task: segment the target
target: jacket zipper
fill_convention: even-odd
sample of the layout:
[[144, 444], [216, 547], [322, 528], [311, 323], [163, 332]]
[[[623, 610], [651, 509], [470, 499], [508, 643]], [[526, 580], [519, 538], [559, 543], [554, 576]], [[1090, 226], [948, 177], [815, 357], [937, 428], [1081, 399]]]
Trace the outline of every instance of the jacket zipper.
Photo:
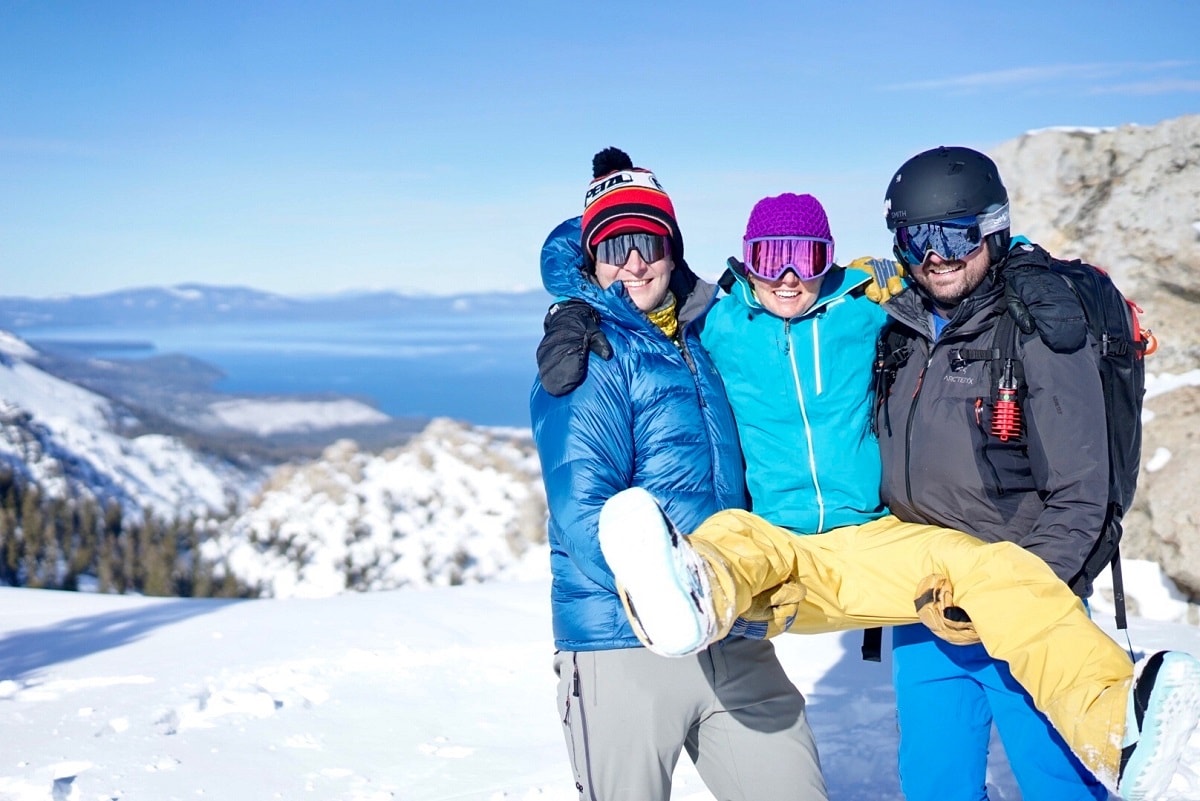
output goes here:
[[816, 496], [818, 511], [818, 524], [817, 529], [814, 533], [820, 533], [824, 531], [824, 520], [825, 506], [818, 476], [812, 432], [808, 417], [798, 369], [795, 357], [795, 349], [791, 338], [790, 321], [785, 321], [784, 332], [786, 341], [785, 346], [789, 359], [797, 401], [804, 426], [808, 455], [809, 466]]
[[977, 398], [975, 402], [974, 413], [976, 425], [983, 437], [984, 444], [981, 450], [982, 460], [987, 466], [998, 495], [1003, 496], [1007, 493], [1001, 483], [997, 470], [988, 455], [987, 444], [989, 440], [990, 433], [983, 420], [983, 398]]
[[687, 331], [691, 321], [686, 325], [681, 325], [679, 333], [679, 349], [686, 365], [691, 373], [695, 392], [702, 419], [704, 435], [709, 446], [710, 464], [710, 471], [713, 477], [713, 500], [719, 500], [719, 496], [722, 489], [718, 482], [717, 467], [719, 463], [719, 456], [717, 450], [717, 444], [713, 437], [713, 432], [704, 417], [707, 404], [701, 385], [700, 374], [693, 357], [687, 345]]
[[816, 393], [819, 397], [823, 392], [819, 331], [819, 316], [813, 318], [812, 330], [813, 334], [813, 359], [816, 389]]
[[915, 416], [918, 399], [923, 386], [923, 381], [927, 371], [933, 360], [932, 348], [930, 354], [923, 366], [914, 389], [906, 425], [905, 444], [905, 459], [904, 470], [906, 495], [909, 506], [913, 507], [913, 501], [911, 479], [911, 457], [913, 434], [913, 423]]

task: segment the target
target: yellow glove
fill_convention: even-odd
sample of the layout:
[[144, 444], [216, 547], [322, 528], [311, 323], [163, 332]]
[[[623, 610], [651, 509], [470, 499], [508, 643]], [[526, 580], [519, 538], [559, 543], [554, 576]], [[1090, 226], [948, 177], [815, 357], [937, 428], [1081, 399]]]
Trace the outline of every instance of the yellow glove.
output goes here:
[[914, 602], [919, 619], [936, 635], [951, 644], [964, 645], [979, 643], [980, 639], [969, 617], [963, 609], [954, 605], [953, 591], [950, 582], [944, 575], [932, 574], [924, 579], [918, 584], [916, 597]]
[[806, 595], [805, 587], [796, 582], [787, 582], [752, 597], [750, 607], [736, 620], [730, 634], [744, 637], [760, 639], [768, 639], [784, 632], [791, 626]]
[[898, 262], [888, 259], [879, 259], [871, 257], [861, 257], [848, 264], [846, 269], [855, 269], [867, 273], [871, 280], [865, 287], [865, 294], [872, 302], [883, 303], [900, 294], [905, 288], [903, 279], [905, 275], [904, 267]]

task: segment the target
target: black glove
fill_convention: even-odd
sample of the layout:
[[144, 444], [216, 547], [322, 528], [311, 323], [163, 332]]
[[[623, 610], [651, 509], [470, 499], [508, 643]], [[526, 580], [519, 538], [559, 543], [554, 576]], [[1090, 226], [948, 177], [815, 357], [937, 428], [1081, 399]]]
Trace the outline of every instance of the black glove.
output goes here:
[[612, 348], [599, 326], [599, 315], [583, 300], [571, 299], [551, 305], [544, 322], [544, 336], [537, 348], [536, 355], [540, 380], [547, 392], [554, 396], [567, 395], [582, 383], [587, 377], [589, 351], [606, 360], [612, 358]]
[[1004, 270], [1005, 294], [1008, 311], [1022, 332], [1029, 335], [1036, 329], [1047, 346], [1056, 352], [1067, 353], [1077, 350], [1085, 344], [1088, 330], [1086, 316], [1081, 302], [1065, 279], [1048, 268], [1039, 266], [1022, 266]]

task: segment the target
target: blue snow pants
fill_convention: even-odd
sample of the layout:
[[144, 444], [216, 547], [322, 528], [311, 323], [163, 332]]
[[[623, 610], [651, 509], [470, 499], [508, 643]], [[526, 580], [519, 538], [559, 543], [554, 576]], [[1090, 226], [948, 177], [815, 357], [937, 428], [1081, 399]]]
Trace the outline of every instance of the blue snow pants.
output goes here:
[[1105, 789], [1079, 761], [1010, 673], [1006, 662], [993, 660], [981, 645], [957, 646], [941, 640], [921, 623], [893, 628], [893, 676], [900, 728], [899, 769], [902, 789], [907, 801], [987, 801], [986, 772], [991, 726], [994, 721], [1024, 801], [1103, 801], [1109, 797]]

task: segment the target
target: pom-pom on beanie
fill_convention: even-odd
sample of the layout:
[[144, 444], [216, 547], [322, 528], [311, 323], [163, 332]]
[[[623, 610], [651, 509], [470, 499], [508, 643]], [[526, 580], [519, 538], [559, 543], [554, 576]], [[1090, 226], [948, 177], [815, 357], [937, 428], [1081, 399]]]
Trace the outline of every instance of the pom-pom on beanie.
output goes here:
[[582, 245], [589, 268], [594, 267], [596, 243], [608, 237], [622, 233], [645, 232], [670, 237], [671, 255], [677, 265], [683, 263], [683, 243], [671, 200], [653, 173], [646, 169], [634, 167], [629, 156], [619, 148], [609, 147], [593, 156], [593, 178], [585, 196], [582, 223]]

